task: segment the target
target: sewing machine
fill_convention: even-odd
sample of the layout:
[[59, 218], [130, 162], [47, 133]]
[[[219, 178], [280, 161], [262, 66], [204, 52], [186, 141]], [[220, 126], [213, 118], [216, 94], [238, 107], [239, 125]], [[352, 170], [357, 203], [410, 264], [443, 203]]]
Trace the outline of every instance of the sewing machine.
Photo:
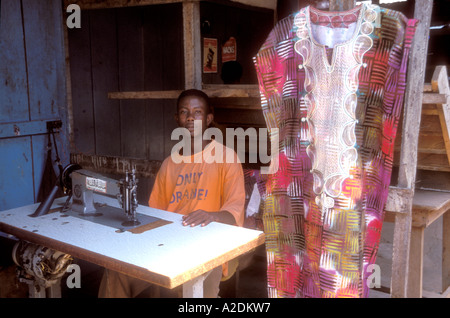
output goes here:
[[[95, 217], [90, 219], [91, 221], [118, 228], [140, 226], [142, 221], [138, 220], [136, 210], [138, 206], [137, 195], [137, 181], [134, 168], [131, 172], [126, 171], [123, 179], [118, 180], [107, 177], [92, 171], [83, 169], [78, 164], [70, 164], [62, 170], [58, 183], [54, 187], [48, 197], [39, 206], [36, 210], [30, 217], [37, 217], [48, 213], [58, 191], [61, 187], [68, 196], [65, 204], [61, 212], [74, 216], [85, 217]], [[94, 202], [94, 193], [118, 199], [121, 209]], [[142, 223], [147, 224], [155, 221], [154, 218], [149, 219], [143, 216], [146, 220]]]
[[119, 181], [109, 178], [88, 170], [80, 169], [70, 173], [72, 189], [72, 211], [79, 213], [83, 216], [101, 216], [101, 206], [97, 206], [94, 201], [94, 192], [104, 195], [117, 198], [119, 203], [128, 219], [121, 224], [126, 227], [141, 225], [137, 218], [136, 209], [138, 205], [137, 198], [137, 181], [134, 168], [131, 173], [127, 171], [125, 173], [125, 178]]

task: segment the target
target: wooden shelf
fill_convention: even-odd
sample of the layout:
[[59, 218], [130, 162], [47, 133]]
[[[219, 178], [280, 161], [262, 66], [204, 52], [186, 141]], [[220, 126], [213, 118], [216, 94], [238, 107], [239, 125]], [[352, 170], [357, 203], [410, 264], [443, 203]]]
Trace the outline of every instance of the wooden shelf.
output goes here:
[[[202, 0], [105, 0], [101, 1], [95, 0], [64, 0], [65, 7], [71, 4], [75, 4], [79, 5], [81, 9], [92, 9], [115, 8], [134, 6], [157, 5], [175, 3], [199, 2]], [[258, 0], [233, 0], [230, 2], [236, 2], [236, 3], [250, 6], [270, 9], [274, 10], [276, 7], [276, 0], [269, 1], [271, 0], [262, 1]]]
[[[260, 97], [258, 85], [203, 85], [202, 90], [211, 98], [258, 98]], [[112, 92], [108, 93], [108, 99], [113, 99], [177, 99], [182, 90], [164, 90], [162, 91], [138, 91], [116, 92]]]

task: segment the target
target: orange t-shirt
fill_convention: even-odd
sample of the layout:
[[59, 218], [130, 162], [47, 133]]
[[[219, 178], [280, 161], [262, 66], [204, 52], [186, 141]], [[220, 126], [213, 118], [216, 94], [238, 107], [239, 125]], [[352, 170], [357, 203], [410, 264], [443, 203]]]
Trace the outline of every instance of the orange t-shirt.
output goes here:
[[188, 214], [196, 210], [201, 209], [210, 212], [227, 211], [233, 215], [238, 226], [242, 226], [244, 221], [245, 187], [242, 167], [235, 152], [214, 140], [207, 145], [203, 151], [190, 156], [182, 156], [178, 154], [173, 154], [164, 160], [156, 178], [149, 201], [150, 207], [182, 214]]

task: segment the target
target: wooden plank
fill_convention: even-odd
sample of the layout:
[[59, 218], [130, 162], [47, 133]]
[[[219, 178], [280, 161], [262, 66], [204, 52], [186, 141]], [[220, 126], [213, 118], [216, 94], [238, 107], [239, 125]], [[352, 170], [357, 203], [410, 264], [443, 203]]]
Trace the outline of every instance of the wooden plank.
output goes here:
[[[140, 11], [135, 8], [129, 8], [125, 9], [117, 10], [118, 55], [119, 81], [119, 90], [144, 90], [145, 86], [144, 81], [144, 59], [143, 40], [142, 15]], [[121, 149], [120, 155], [123, 157], [140, 158], [146, 158], [146, 139], [144, 138], [147, 124], [146, 115], [145, 101], [141, 100], [120, 100], [120, 119]], [[137, 146], [138, 142], [142, 146]]]
[[31, 0], [23, 0], [23, 6], [24, 28], [29, 89], [28, 92], [30, 104], [30, 112], [31, 120], [36, 120], [51, 117], [59, 117], [59, 110], [65, 101], [65, 95], [58, 90], [60, 78], [58, 73], [62, 71], [60, 67], [64, 64], [63, 56], [59, 55], [59, 48], [63, 46], [60, 20], [55, 18], [60, 16], [60, 12], [55, 8], [55, 4], [47, 5]]
[[203, 85], [203, 90], [211, 97], [224, 98], [239, 97], [243, 97], [260, 98], [260, 93], [259, 88], [255, 85], [221, 85], [209, 84], [207, 85]]
[[421, 153], [420, 153], [418, 155], [418, 165], [420, 164], [421, 167], [428, 167], [433, 170], [437, 168], [437, 169], [441, 169], [443, 171], [447, 171], [450, 167], [449, 165], [447, 156], [444, 154]]
[[[111, 92], [108, 93], [108, 98], [111, 99], [171, 99], [177, 99], [182, 90], [165, 90], [163, 91], [133, 91]], [[203, 90], [209, 97], [214, 98], [250, 98], [248, 97], [256, 98], [259, 96], [250, 91], [243, 89], [203, 89]]]
[[[147, 123], [145, 133], [147, 158], [151, 160], [163, 160], [168, 154], [166, 149], [171, 142], [170, 138], [172, 130], [175, 126], [174, 115], [175, 100], [179, 95], [185, 86], [183, 55], [183, 16], [181, 4], [173, 4], [169, 5], [146, 7], [144, 13], [144, 51], [146, 56], [153, 57], [145, 60], [145, 92], [162, 92], [163, 96], [155, 95], [145, 101]], [[170, 91], [169, 97], [165, 94]]]
[[[201, 89], [211, 98], [223, 98], [229, 99], [248, 98], [253, 102], [260, 102], [260, 95], [258, 87], [255, 85], [226, 85], [204, 84]], [[164, 90], [142, 91], [131, 91], [109, 92], [107, 97], [110, 99], [177, 99], [182, 90]]]
[[444, 149], [426, 148], [419, 148], [418, 151], [419, 153], [430, 154], [441, 154], [446, 155], [446, 150]]
[[441, 94], [446, 96], [445, 100], [441, 103], [437, 103], [437, 108], [439, 116], [440, 124], [442, 131], [442, 135], [444, 139], [446, 152], [449, 165], [450, 165], [450, 91], [448, 79], [447, 71], [445, 66], [438, 66], [435, 71], [432, 78], [432, 86], [434, 91], [437, 91]]
[[446, 103], [447, 99], [447, 98], [445, 94], [433, 93], [424, 93], [422, 103], [427, 104], [442, 104]]
[[65, 68], [65, 81], [67, 113], [67, 122], [66, 129], [68, 138], [68, 144], [69, 156], [71, 151], [75, 151], [74, 125], [73, 110], [74, 112], [73, 105], [72, 78], [70, 66], [70, 60], [69, 37], [69, 28], [63, 28], [64, 44]]
[[30, 204], [34, 203], [34, 187], [33, 180], [29, 177], [33, 175], [33, 170], [31, 144], [30, 137], [19, 137], [15, 138], [0, 139], [0, 147], [2, 154], [2, 164], [0, 164], [0, 188], [1, 192], [0, 201], [0, 207], [4, 209], [13, 208], [25, 204]]
[[[160, 4], [179, 3], [187, 0], [105, 0], [101, 1], [95, 0], [64, 0], [64, 6], [66, 7], [71, 4], [75, 4], [79, 5], [81, 9], [85, 9], [87, 10], [94, 9], [117, 8], [135, 6], [155, 5]], [[197, 1], [195, 0], [189, 0], [192, 1]]]
[[[172, 28], [177, 26], [175, 24], [171, 26], [163, 22], [166, 17], [166, 12], [160, 7], [144, 8], [144, 21], [143, 25], [144, 31], [144, 39], [143, 48], [145, 56], [153, 57], [146, 59], [144, 64], [145, 70], [144, 77], [145, 91], [160, 91], [167, 88], [162, 76], [164, 72], [165, 61], [163, 48], [161, 44], [165, 41], [161, 33], [165, 32], [171, 36], [173, 36]], [[165, 156], [164, 148], [165, 146], [165, 136], [163, 136], [164, 126], [164, 104], [161, 100], [150, 98], [145, 101], [146, 115], [147, 126], [146, 124], [145, 139], [146, 157], [151, 160], [163, 160]], [[175, 21], [181, 13], [175, 10], [173, 17]], [[172, 55], [173, 60], [182, 59], [182, 55]], [[174, 76], [174, 81], [177, 80]]]
[[442, 135], [426, 135], [420, 134], [419, 139], [419, 152], [422, 148], [422, 150], [431, 149], [440, 150], [445, 152], [445, 144]]
[[0, 77], [2, 80], [2, 85], [0, 85], [0, 103], [1, 107], [0, 118], [0, 123], [6, 123], [29, 120], [29, 115], [28, 111], [29, 107], [27, 91], [28, 83], [26, 68], [24, 41], [24, 35], [21, 11], [21, 1], [1, 1], [1, 8], [0, 46]]
[[410, 206], [409, 201], [410, 203], [412, 199], [413, 191], [410, 189], [401, 188], [393, 186], [390, 186], [389, 189], [387, 202], [385, 207], [385, 211], [391, 212], [402, 213], [406, 213]]
[[442, 248], [442, 290], [444, 291], [449, 289], [450, 285], [450, 211], [443, 215]]
[[415, 193], [413, 203], [413, 227], [427, 227], [430, 225], [445, 212], [450, 210], [450, 192], [438, 191], [416, 190]]
[[[64, 4], [66, 8], [70, 4], [75, 4], [79, 5], [83, 9], [92, 9], [115, 8], [121, 7], [140, 6], [152, 5], [187, 2], [198, 1], [201, 0], [106, 0], [102, 1], [94, 0], [64, 0]], [[233, 2], [242, 3], [242, 4], [256, 7], [267, 8], [275, 10], [276, 8], [276, 0], [232, 0]]]
[[92, 79], [90, 35], [90, 17], [91, 13], [87, 12], [81, 15], [81, 23], [83, 27], [79, 29], [68, 29], [68, 47], [70, 59], [71, 88], [72, 108], [72, 115], [73, 125], [72, 129], [73, 137], [73, 146], [71, 151], [80, 152], [91, 154], [95, 154], [95, 134]]
[[417, 180], [416, 189], [426, 190], [430, 190], [445, 191], [450, 192], [450, 173], [443, 171], [431, 171], [417, 170]]
[[420, 125], [420, 134], [424, 133], [428, 133], [432, 132], [442, 134], [441, 126], [440, 124], [439, 117], [435, 115], [431, 115], [423, 114], [421, 120], [422, 118]]
[[184, 59], [185, 81], [185, 88], [187, 89], [192, 88], [201, 89], [202, 81], [202, 71], [201, 48], [200, 19], [200, 4], [197, 2], [183, 2], [183, 21], [184, 43]]
[[[414, 13], [414, 18], [421, 22], [417, 27], [411, 49], [408, 66], [408, 81], [405, 96], [405, 109], [403, 123], [403, 131], [399, 171], [398, 186], [402, 188], [414, 189], [417, 164], [417, 152], [419, 131], [416, 127], [420, 127], [422, 102], [423, 98], [424, 79], [427, 53], [429, 32], [433, 2], [432, 0], [421, 0], [415, 2]], [[410, 238], [410, 234], [412, 222], [412, 201], [407, 213], [396, 215], [393, 244], [392, 274], [391, 285], [391, 296], [395, 298], [399, 297], [403, 298], [407, 296], [407, 291], [409, 264]]]
[[408, 280], [408, 287], [407, 298], [422, 298], [423, 280], [423, 267], [424, 245], [424, 228], [419, 228], [413, 227], [411, 230], [410, 255], [409, 271]]
[[25, 136], [41, 134], [47, 134], [48, 132], [47, 126], [47, 122], [53, 120], [59, 120], [59, 118], [53, 118], [55, 119], [27, 121], [12, 123], [8, 123], [0, 124], [0, 138], [4, 138], [21, 136]]
[[128, 99], [177, 99], [182, 90], [166, 90], [164, 91], [138, 91], [116, 92], [108, 92], [108, 99], [119, 99], [123, 100]]
[[105, 155], [116, 156], [120, 155], [121, 146], [120, 127], [120, 115], [119, 102], [115, 100], [107, 100], [107, 91], [118, 91], [118, 70], [117, 47], [116, 14], [116, 10], [101, 10], [95, 12], [95, 18], [91, 15], [91, 38], [93, 93], [95, 124], [96, 154], [101, 155]]
[[425, 82], [423, 91], [426, 92], [432, 92], [432, 88], [431, 83], [426, 83]]
[[450, 172], [450, 168], [449, 167], [445, 167], [441, 165], [425, 165], [420, 164], [416, 167], [419, 169], [425, 170], [428, 171], [439, 171]]

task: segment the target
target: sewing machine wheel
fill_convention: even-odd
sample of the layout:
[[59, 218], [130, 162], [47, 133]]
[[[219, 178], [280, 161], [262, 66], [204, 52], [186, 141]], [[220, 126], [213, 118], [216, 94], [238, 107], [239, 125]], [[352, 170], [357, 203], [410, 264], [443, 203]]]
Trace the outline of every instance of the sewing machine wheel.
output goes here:
[[82, 169], [81, 165], [75, 164], [68, 164], [63, 170], [60, 176], [60, 183], [63, 188], [65, 193], [72, 190], [72, 180], [70, 176], [70, 174], [74, 171]]

